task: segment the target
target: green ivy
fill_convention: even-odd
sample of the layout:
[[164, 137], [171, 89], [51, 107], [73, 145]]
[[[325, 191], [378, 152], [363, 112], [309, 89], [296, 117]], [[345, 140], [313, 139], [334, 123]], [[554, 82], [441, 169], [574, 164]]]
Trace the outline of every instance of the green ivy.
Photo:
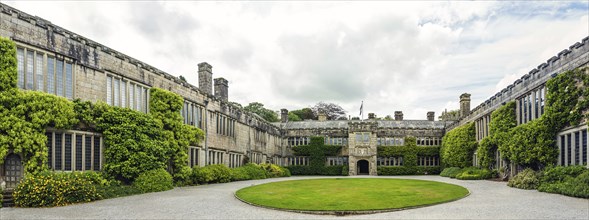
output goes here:
[[[105, 162], [103, 168], [104, 173], [111, 177], [128, 183], [133, 181], [141, 174], [147, 171], [166, 168], [169, 157], [168, 153], [169, 145], [168, 137], [164, 132], [162, 123], [151, 115], [125, 108], [113, 107], [108, 107], [108, 110], [101, 115], [97, 120], [97, 125], [98, 131], [102, 133], [104, 137], [104, 152]], [[103, 102], [96, 105], [106, 105]]]
[[[299, 156], [309, 156], [309, 168], [298, 168], [298, 166], [294, 166], [288, 167], [293, 175], [323, 175], [329, 173], [338, 173], [334, 171], [325, 166], [326, 156], [334, 156], [338, 155], [342, 148], [341, 146], [331, 145], [324, 145], [324, 137], [316, 136], [314, 137], [310, 137], [310, 144], [306, 145], [296, 146], [292, 148], [294, 155]], [[336, 171], [337, 169], [341, 170], [341, 166], [337, 166], [340, 168], [334, 168]]]
[[489, 124], [489, 135], [481, 140], [479, 144], [479, 148], [477, 150], [477, 156], [479, 160], [479, 165], [484, 168], [490, 169], [495, 162], [495, 152], [499, 149], [503, 158], [511, 158], [511, 153], [509, 150], [509, 143], [512, 138], [512, 130], [516, 127], [517, 123], [515, 114], [516, 108], [516, 103], [512, 100], [491, 113], [491, 120]]
[[158, 88], [150, 88], [150, 114], [163, 125], [163, 133], [166, 138], [169, 145], [167, 149], [168, 167], [168, 171], [173, 175], [187, 166], [188, 156], [188, 148], [192, 143], [195, 147], [198, 141], [204, 139], [204, 133], [199, 129], [189, 125], [183, 124], [183, 121], [181, 111], [184, 101], [182, 97], [172, 92]]
[[0, 92], [15, 89], [17, 84], [17, 67], [16, 50], [16, 46], [14, 42], [4, 37], [0, 37]]
[[583, 112], [589, 108], [589, 90], [585, 88], [589, 85], [589, 76], [587, 68], [580, 68], [573, 70], [564, 72], [547, 81], [546, 86], [547, 91], [545, 108], [545, 112], [540, 118], [518, 126], [511, 130], [508, 135], [509, 139], [506, 149], [500, 149], [502, 153], [511, 161], [523, 166], [537, 170], [547, 165], [554, 164], [558, 156], [558, 152], [555, 141], [558, 132], [568, 126], [577, 126], [583, 119]]
[[403, 157], [403, 167], [387, 167], [381, 166], [377, 167], [378, 173], [380, 175], [403, 175], [428, 174], [436, 174], [440, 172], [438, 167], [430, 169], [424, 169], [417, 167], [418, 163], [418, 156], [439, 156], [440, 147], [436, 146], [417, 146], [416, 138], [411, 136], [407, 136], [404, 141], [405, 145], [403, 146], [381, 146], [377, 147], [377, 153], [378, 157]]
[[472, 166], [472, 158], [473, 154], [477, 147], [477, 142], [475, 138], [475, 126], [472, 122], [456, 128], [446, 133], [447, 134], [443, 137], [442, 146], [440, 150], [441, 160], [442, 164], [446, 167], [458, 167], [462, 168]]

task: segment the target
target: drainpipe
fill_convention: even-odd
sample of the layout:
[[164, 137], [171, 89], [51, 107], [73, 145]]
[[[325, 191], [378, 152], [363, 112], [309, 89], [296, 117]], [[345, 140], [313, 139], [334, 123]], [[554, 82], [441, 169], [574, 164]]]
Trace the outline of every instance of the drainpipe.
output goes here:
[[205, 150], [205, 162], [204, 166], [208, 165], [208, 159], [209, 161], [208, 154], [208, 146], [207, 142], [208, 138], [208, 105], [209, 101], [208, 100], [204, 100], [205, 108], [205, 127], [204, 125], [205, 131], [205, 140], [204, 144]]

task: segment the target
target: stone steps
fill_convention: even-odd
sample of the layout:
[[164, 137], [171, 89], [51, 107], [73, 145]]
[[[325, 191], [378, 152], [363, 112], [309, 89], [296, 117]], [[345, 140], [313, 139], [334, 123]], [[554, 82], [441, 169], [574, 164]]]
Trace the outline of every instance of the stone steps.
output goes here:
[[15, 205], [14, 202], [12, 194], [14, 192], [11, 190], [7, 190], [2, 193], [3, 196], [2, 201], [2, 207], [13, 207]]

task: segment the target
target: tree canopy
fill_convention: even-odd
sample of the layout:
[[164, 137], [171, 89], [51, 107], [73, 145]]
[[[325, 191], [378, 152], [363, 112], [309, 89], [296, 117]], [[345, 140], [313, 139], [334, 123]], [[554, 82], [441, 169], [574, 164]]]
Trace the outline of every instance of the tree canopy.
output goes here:
[[320, 111], [326, 114], [328, 120], [335, 120], [341, 117], [346, 117], [346, 111], [340, 106], [336, 104], [332, 103], [318, 102], [312, 109], [315, 115], [319, 115]]
[[244, 110], [254, 113], [258, 115], [264, 119], [269, 122], [278, 122], [279, 118], [277, 113], [271, 110], [264, 107], [264, 104], [257, 102], [253, 102], [248, 104], [248, 105], [244, 107]]

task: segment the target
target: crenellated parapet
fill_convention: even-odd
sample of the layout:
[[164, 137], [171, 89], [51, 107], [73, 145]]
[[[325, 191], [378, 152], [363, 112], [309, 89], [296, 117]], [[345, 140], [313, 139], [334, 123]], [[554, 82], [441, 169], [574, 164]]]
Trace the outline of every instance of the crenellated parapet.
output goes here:
[[519, 79], [515, 80], [512, 84], [503, 89], [486, 100], [470, 111], [470, 113], [465, 117], [449, 126], [447, 130], [449, 130], [477, 119], [489, 114], [496, 109], [505, 103], [513, 100], [546, 83], [551, 78], [562, 72], [589, 65], [589, 36], [584, 38], [580, 41], [559, 52], [556, 56], [549, 58], [546, 62], [539, 65], [525, 74]]

